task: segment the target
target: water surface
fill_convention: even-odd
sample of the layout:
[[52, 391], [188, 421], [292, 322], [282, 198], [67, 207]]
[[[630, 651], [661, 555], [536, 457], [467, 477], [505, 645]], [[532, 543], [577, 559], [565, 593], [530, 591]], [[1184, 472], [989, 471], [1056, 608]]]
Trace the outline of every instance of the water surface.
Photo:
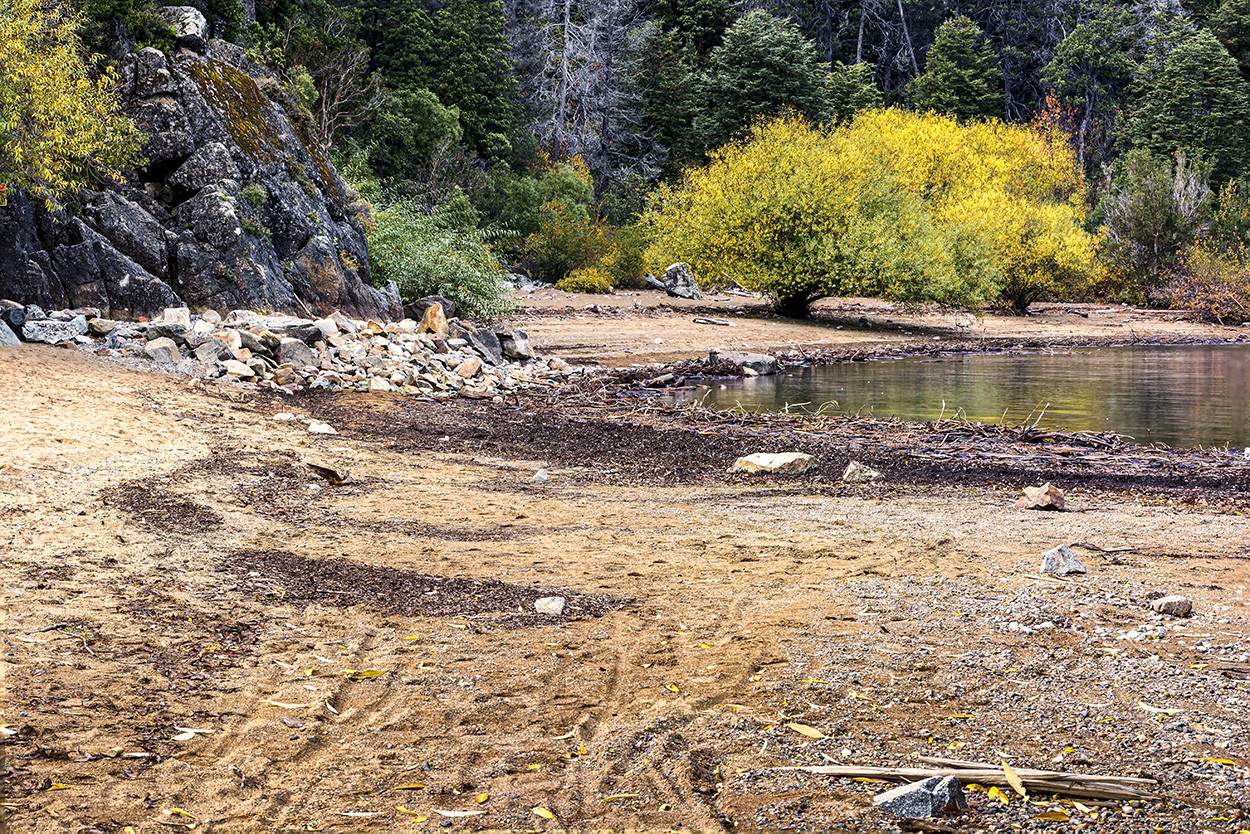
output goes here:
[[814, 411], [824, 404], [825, 411], [927, 421], [959, 415], [978, 422], [1016, 425], [1040, 419], [1041, 428], [1116, 432], [1142, 443], [1159, 443], [1175, 446], [1250, 446], [1250, 345], [1082, 348], [1063, 353], [964, 356], [886, 360], [798, 369], [779, 376], [757, 378], [695, 390], [690, 397], [716, 409], [779, 410], [786, 408]]

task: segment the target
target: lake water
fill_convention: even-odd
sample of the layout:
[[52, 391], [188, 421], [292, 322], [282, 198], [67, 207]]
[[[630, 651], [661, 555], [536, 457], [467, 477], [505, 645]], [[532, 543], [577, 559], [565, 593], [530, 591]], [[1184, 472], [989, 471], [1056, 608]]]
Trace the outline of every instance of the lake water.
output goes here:
[[1174, 446], [1250, 446], [1250, 345], [1091, 348], [1053, 354], [978, 355], [887, 360], [796, 369], [785, 374], [699, 388], [689, 396], [714, 409], [781, 410], [815, 410], [825, 403], [825, 411], [927, 421], [959, 415], [978, 422], [1017, 425], [1040, 418], [1040, 427], [1120, 433], [1140, 443], [1158, 443]]

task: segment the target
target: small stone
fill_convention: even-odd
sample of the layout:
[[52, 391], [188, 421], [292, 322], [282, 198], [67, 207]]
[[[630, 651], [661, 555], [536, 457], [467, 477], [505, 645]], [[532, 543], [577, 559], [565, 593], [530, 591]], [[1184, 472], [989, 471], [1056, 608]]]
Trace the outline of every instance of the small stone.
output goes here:
[[901, 786], [877, 795], [873, 799], [875, 805], [904, 818], [917, 819], [940, 817], [948, 810], [962, 811], [969, 808], [959, 780], [953, 776], [935, 777]]
[[282, 412], [272, 415], [271, 419], [277, 421], [289, 422], [296, 421], [297, 417], [294, 413], [286, 412]]
[[549, 480], [549, 474], [546, 469], [540, 469], [535, 472], [532, 480], [537, 483], [547, 483]]
[[1070, 546], [1066, 545], [1061, 545], [1043, 554], [1040, 570], [1043, 574], [1062, 576], [1076, 573], [1083, 574], [1087, 572], [1085, 567], [1079, 560]]
[[1149, 606], [1156, 613], [1179, 618], [1190, 617], [1193, 612], [1193, 604], [1190, 598], [1179, 595], [1169, 595], [1152, 601]]
[[457, 367], [456, 371], [459, 376], [464, 379], [470, 379], [477, 375], [482, 367], [482, 362], [475, 358], [470, 358], [465, 360]]
[[171, 338], [161, 337], [148, 342], [144, 348], [144, 352], [147, 357], [160, 364], [176, 364], [181, 361], [183, 357], [177, 345]]
[[330, 424], [322, 422], [313, 421], [308, 424], [308, 429], [309, 433], [321, 435], [337, 435], [338, 433]]
[[101, 318], [95, 318], [88, 321], [88, 328], [90, 333], [97, 336], [106, 336], [120, 325], [120, 322], [114, 320]]
[[745, 372], [748, 369], [761, 376], [777, 374], [781, 368], [774, 357], [763, 354], [759, 354], [736, 351], [712, 350], [709, 354], [708, 362], [712, 365], [725, 364], [730, 364]]
[[846, 483], [869, 483], [879, 480], [884, 477], [880, 472], [856, 461], [849, 462], [842, 475], [842, 481]]
[[1065, 497], [1063, 492], [1048, 482], [1040, 487], [1024, 487], [1024, 496], [1016, 502], [1016, 509], [1029, 509], [1045, 511], [1063, 511], [1065, 507]]
[[731, 468], [729, 472], [740, 472], [750, 474], [758, 474], [762, 473], [787, 475], [792, 474], [801, 474], [808, 471], [815, 463], [815, 457], [802, 453], [756, 453], [738, 459]]
[[566, 606], [566, 598], [559, 596], [551, 596], [537, 599], [534, 603], [535, 611], [539, 614], [549, 616], [560, 616], [564, 613]]
[[248, 365], [243, 362], [236, 359], [228, 359], [221, 363], [227, 373], [242, 378], [250, 378], [256, 375], [254, 370]]
[[427, 308], [418, 326], [418, 333], [431, 333], [446, 337], [449, 333], [448, 322], [441, 303], [435, 302]]

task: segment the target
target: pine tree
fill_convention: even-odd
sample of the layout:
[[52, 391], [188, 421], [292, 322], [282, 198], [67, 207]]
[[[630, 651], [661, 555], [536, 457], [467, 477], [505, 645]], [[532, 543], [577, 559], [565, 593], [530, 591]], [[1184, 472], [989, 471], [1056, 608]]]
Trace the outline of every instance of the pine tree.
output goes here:
[[697, 108], [695, 77], [683, 57], [678, 35], [672, 31], [653, 26], [647, 34], [643, 51], [647, 59], [639, 63], [635, 81], [640, 92], [643, 113], [657, 140], [665, 149], [663, 172], [666, 176], [673, 176], [698, 156], [691, 140], [691, 127]]
[[705, 148], [712, 149], [741, 136], [758, 119], [791, 110], [817, 121], [827, 118], [827, 73], [813, 44], [789, 21], [780, 20], [762, 10], [745, 15], [726, 32], [723, 43], [709, 55], [708, 69], [701, 83], [701, 96], [705, 110], [695, 121], [695, 132]]
[[838, 63], [829, 77], [827, 98], [829, 113], [832, 119], [839, 122], [850, 120], [860, 111], [878, 108], [883, 105], [883, 95], [873, 79], [872, 66], [863, 63], [848, 65]]
[[1209, 28], [1234, 58], [1237, 62], [1244, 77], [1250, 78], [1250, 0], [1223, 0], [1209, 19]]
[[946, 21], [938, 30], [927, 56], [924, 72], [912, 80], [906, 91], [913, 109], [949, 115], [962, 120], [981, 118], [1003, 118], [1005, 105], [1002, 74], [997, 57], [987, 42], [981, 29], [970, 19], [961, 15]]
[[1236, 61], [1208, 30], [1200, 30], [1174, 49], [1159, 69], [1135, 82], [1131, 98], [1135, 103], [1125, 125], [1125, 136], [1134, 148], [1142, 148], [1167, 158], [1180, 149], [1210, 162], [1215, 182], [1223, 182], [1244, 172], [1250, 162], [1250, 85], [1241, 77]]

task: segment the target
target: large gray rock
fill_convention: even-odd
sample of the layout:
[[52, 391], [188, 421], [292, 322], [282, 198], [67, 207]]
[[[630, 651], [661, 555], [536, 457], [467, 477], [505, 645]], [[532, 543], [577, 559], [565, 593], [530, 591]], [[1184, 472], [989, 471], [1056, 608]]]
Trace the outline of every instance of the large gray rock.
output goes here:
[[535, 354], [531, 346], [526, 332], [517, 328], [496, 328], [495, 333], [499, 339], [501, 351], [504, 357], [508, 359], [521, 361], [534, 358]]
[[196, 8], [189, 6], [167, 6], [159, 9], [159, 13], [172, 27], [177, 37], [177, 45], [202, 53], [207, 50], [211, 31], [205, 15]]
[[68, 321], [59, 321], [50, 319], [36, 320], [27, 320], [22, 329], [22, 335], [25, 340], [31, 342], [40, 342], [52, 345], [56, 345], [73, 341], [89, 332], [85, 317], [80, 316]]
[[[337, 309], [355, 317], [387, 321], [403, 316], [397, 288], [373, 289], [355, 195], [334, 170], [320, 145], [304, 141], [284, 111], [262, 92], [261, 86], [278, 83], [232, 45], [209, 39], [204, 15], [190, 7], [170, 7], [164, 12], [179, 32], [181, 49], [172, 57], [148, 48], [121, 59], [119, 80], [125, 111], [146, 134], [145, 165], [122, 183], [79, 194], [72, 212], [55, 214], [20, 194], [11, 194], [8, 207], [0, 207], [0, 296], [53, 309], [94, 307], [111, 319], [151, 318], [166, 307], [186, 306], [193, 309], [265, 308], [302, 315], [325, 316]], [[242, 197], [250, 185], [262, 189], [268, 198], [257, 206]], [[202, 40], [207, 51], [196, 54]]]
[[672, 296], [692, 300], [698, 300], [702, 298], [692, 269], [686, 262], [671, 264], [666, 270], [663, 277], [658, 279], [648, 275], [647, 279], [648, 283]]
[[161, 337], [150, 341], [144, 346], [144, 353], [150, 359], [159, 364], [174, 365], [181, 361], [183, 357], [178, 346], [171, 338]]
[[948, 811], [961, 811], [969, 808], [960, 783], [954, 776], [942, 777], [935, 776], [921, 781], [903, 785], [873, 797], [874, 804], [903, 818], [920, 819], [939, 817]]
[[20, 345], [20, 341], [16, 335], [6, 322], [0, 321], [0, 347], [15, 347]]
[[780, 372], [780, 366], [775, 358], [767, 355], [734, 351], [712, 350], [709, 354], [709, 364], [714, 365], [724, 363], [730, 364], [740, 369], [748, 370], [757, 375], [772, 375]]
[[1190, 598], [1179, 595], [1169, 595], [1151, 601], [1150, 606], [1154, 612], [1169, 616], [1181, 618], [1192, 616], [1193, 604]]

